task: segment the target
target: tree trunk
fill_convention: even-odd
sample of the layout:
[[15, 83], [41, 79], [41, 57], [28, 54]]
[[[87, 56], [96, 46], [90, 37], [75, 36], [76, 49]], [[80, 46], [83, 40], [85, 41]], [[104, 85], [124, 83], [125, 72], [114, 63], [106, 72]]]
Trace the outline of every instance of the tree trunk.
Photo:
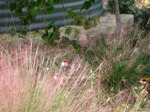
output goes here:
[[120, 13], [119, 9], [118, 0], [114, 0], [115, 8], [116, 21], [117, 25], [117, 34], [119, 40], [121, 36], [122, 23], [121, 25]]

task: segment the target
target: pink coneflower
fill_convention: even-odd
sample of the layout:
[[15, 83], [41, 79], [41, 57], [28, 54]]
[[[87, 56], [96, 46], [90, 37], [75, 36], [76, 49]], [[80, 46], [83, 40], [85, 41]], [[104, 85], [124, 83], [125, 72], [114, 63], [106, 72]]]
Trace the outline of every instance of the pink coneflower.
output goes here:
[[60, 85], [64, 85], [66, 81], [67, 77], [65, 76], [63, 77], [61, 77], [60, 84]]
[[146, 81], [147, 86], [149, 86], [150, 84], [150, 78], [147, 78]]
[[42, 70], [47, 71], [50, 69], [47, 67]]
[[62, 59], [64, 60], [62, 61], [61, 66], [68, 66], [68, 63], [66, 59]]
[[146, 79], [144, 78], [143, 77], [140, 81], [140, 83], [145, 84], [146, 84]]
[[150, 88], [147, 88], [149, 89], [145, 89], [147, 90], [145, 91], [147, 94], [150, 93]]
[[57, 81], [60, 79], [60, 74], [58, 73], [57, 72], [53, 78], [56, 82]]

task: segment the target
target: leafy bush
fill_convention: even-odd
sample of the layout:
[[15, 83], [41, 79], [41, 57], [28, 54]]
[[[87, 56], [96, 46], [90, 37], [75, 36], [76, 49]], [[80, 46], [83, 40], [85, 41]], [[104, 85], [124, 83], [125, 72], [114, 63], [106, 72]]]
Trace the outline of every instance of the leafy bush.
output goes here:
[[[38, 12], [42, 12], [46, 14], [50, 14], [53, 13], [54, 9], [54, 5], [59, 2], [61, 1], [59, 0], [25, 0], [10, 0], [10, 5], [9, 3], [10, 9], [10, 11], [15, 12], [19, 17], [19, 19], [24, 27], [29, 26], [35, 19]], [[71, 23], [74, 25], [77, 25], [84, 26], [85, 29], [88, 29], [92, 27], [98, 23], [96, 18], [95, 17], [93, 21], [88, 21], [84, 15], [80, 16], [77, 11], [76, 13], [70, 8], [67, 9], [68, 16], [69, 18], [73, 18], [75, 20]], [[42, 36], [42, 39], [47, 43], [51, 44], [55, 44], [56, 40], [59, 40], [60, 36], [59, 28], [56, 26], [52, 24], [55, 22], [53, 22], [49, 24], [45, 30], [45, 32]], [[82, 6], [80, 10], [81, 12], [83, 9], [88, 10], [95, 1], [96, 0], [88, 0], [90, 1], [85, 1]], [[23, 8], [26, 8], [27, 6], [27, 10], [26, 15], [22, 16], [23, 14]], [[24, 29], [21, 30], [22, 35], [26, 35], [27, 33], [28, 32]], [[70, 34], [71, 33], [71, 29], [67, 29], [66, 34]], [[43, 23], [47, 25], [45, 18], [43, 18]]]
[[73, 20], [71, 24], [73, 25], [84, 26], [85, 29], [90, 29], [92, 27], [96, 26], [98, 22], [99, 23], [100, 23], [99, 19], [96, 15], [93, 19], [89, 20], [87, 19], [85, 15], [79, 15], [78, 12], [74, 12], [72, 8], [68, 8], [67, 11], [67, 13], [68, 17], [74, 19], [74, 22]]
[[[128, 13], [129, 10], [130, 12], [130, 6], [131, 8], [134, 4], [135, 0], [118, 0], [119, 7], [120, 11], [120, 13]], [[109, 7], [111, 12], [115, 12], [115, 5], [113, 1], [114, 0], [109, 0], [108, 3], [108, 7]]]
[[[137, 8], [134, 4], [135, 4], [135, 0], [118, 0], [119, 7], [121, 15], [122, 14], [133, 14], [135, 16], [135, 20], [140, 22], [143, 29], [144, 28], [145, 28], [146, 25], [150, 17], [150, 12], [146, 9], [147, 10]], [[108, 3], [109, 10], [113, 13], [115, 12], [115, 6], [113, 0], [109, 0]]]
[[[51, 44], [57, 44], [55, 42], [60, 39], [60, 36], [59, 27], [58, 27], [52, 24], [55, 22], [51, 22], [46, 29], [45, 32], [42, 36], [42, 38], [46, 43]], [[51, 30], [51, 31], [50, 32], [50, 30]]]

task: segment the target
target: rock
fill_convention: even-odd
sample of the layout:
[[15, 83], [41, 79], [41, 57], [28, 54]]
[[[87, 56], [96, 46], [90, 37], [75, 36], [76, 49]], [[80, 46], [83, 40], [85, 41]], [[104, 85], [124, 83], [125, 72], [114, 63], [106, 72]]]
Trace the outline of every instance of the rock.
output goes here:
[[134, 15], [130, 14], [121, 14], [120, 17], [121, 15], [121, 20], [122, 24], [126, 27], [132, 26], [134, 22]]
[[[116, 23], [116, 19], [115, 15], [109, 14], [103, 17], [100, 17], [100, 23], [99, 25], [88, 30], [87, 31], [87, 36], [90, 38], [96, 37], [101, 34], [114, 34], [116, 31], [117, 24]], [[134, 21], [134, 16], [131, 14], [121, 14], [121, 21], [123, 25], [123, 28], [128, 27], [133, 25]]]
[[40, 36], [37, 37], [32, 39], [32, 44], [35, 45], [43, 45], [44, 43], [44, 42]]
[[[120, 14], [121, 21], [123, 25], [128, 26], [132, 26], [134, 22], [134, 15], [130, 14]], [[109, 14], [103, 17], [100, 17], [100, 21], [101, 23], [100, 26], [102, 23], [107, 24], [116, 24], [116, 19], [115, 15]]]
[[89, 38], [93, 38], [99, 36], [101, 34], [114, 34], [116, 30], [116, 24], [107, 24], [103, 23], [99, 25], [99, 26], [91, 28], [92, 29], [87, 30], [87, 35]]
[[[86, 31], [83, 26], [67, 26], [65, 27], [61, 27], [60, 30], [61, 34], [60, 35], [60, 39], [61, 41], [62, 37], [66, 37], [70, 39], [68, 40], [75, 40], [79, 42], [81, 44], [86, 45], [88, 42], [86, 34]], [[68, 27], [71, 27], [72, 28], [72, 32], [68, 35], [69, 34], [65, 34], [65, 32]]]
[[88, 38], [92, 38], [96, 37], [100, 34], [100, 30], [98, 26], [96, 27], [94, 27], [88, 30], [87, 30], [86, 34]]
[[103, 17], [100, 17], [100, 26], [102, 23], [107, 24], [116, 24], [116, 19], [115, 15], [109, 14]]

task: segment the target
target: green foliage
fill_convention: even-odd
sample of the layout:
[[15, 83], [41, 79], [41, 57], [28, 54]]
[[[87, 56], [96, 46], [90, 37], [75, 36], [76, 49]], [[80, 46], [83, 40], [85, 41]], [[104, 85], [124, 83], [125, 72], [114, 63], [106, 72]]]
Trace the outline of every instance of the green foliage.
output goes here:
[[94, 4], [95, 2], [95, 0], [88, 0], [90, 1], [85, 1], [82, 6], [80, 10], [80, 11], [84, 9], [88, 10], [91, 6], [93, 2]]
[[[130, 53], [124, 55], [126, 55], [126, 56], [118, 61], [116, 61], [117, 59], [118, 54], [123, 54], [124, 51], [125, 53], [125, 48], [124, 50], [123, 46], [118, 46], [118, 49], [117, 47], [115, 51], [114, 49], [114, 55], [109, 59], [111, 64], [112, 68], [107, 71], [107, 74], [104, 81], [105, 84], [109, 86], [107, 87], [113, 87], [114, 92], [115, 91], [119, 89], [118, 88], [122, 89], [123, 88], [130, 87], [128, 86], [136, 83], [139, 81], [136, 79], [143, 77], [141, 76], [145, 76], [146, 77], [150, 72], [149, 68], [150, 66], [149, 62], [150, 58], [150, 54], [142, 52], [140, 52], [133, 58]], [[138, 67], [142, 65], [142, 68], [140, 68]], [[131, 50], [130, 52], [132, 53], [133, 51]], [[130, 49], [132, 49], [132, 44], [131, 47]], [[123, 81], [126, 80], [125, 82]]]
[[54, 9], [53, 5], [47, 3], [46, 6], [45, 11], [47, 14], [51, 14], [54, 10]]
[[[15, 11], [16, 14], [20, 16], [19, 18], [22, 23], [25, 27], [29, 25], [35, 20], [36, 16], [40, 10], [46, 14], [51, 14], [54, 10], [54, 4], [60, 2], [60, 0], [35, 0], [37, 1], [31, 0], [14, 0], [10, 2], [10, 11]], [[52, 24], [54, 23], [50, 23], [45, 31], [46, 32], [42, 35], [42, 39], [47, 43], [51, 44], [55, 43], [56, 40], [59, 40], [59, 34], [60, 36], [59, 28], [53, 25]], [[90, 27], [94, 26], [91, 21], [87, 21], [86, 17], [84, 16], [80, 16], [77, 11], [76, 13], [70, 8], [67, 9], [67, 14], [69, 18], [73, 18], [74, 20], [75, 21], [71, 24], [83, 26], [87, 29], [92, 28]], [[84, 9], [88, 10], [91, 6], [91, 4], [95, 2], [95, 0], [89, 0], [84, 2], [80, 11]], [[72, 29], [73, 28], [69, 27], [65, 30], [67, 31], [64, 33], [69, 35], [71, 33]], [[27, 14], [25, 16], [21, 16], [23, 13], [22, 9], [27, 7]], [[47, 23], [45, 19], [43, 17], [44, 24], [47, 25]], [[26, 34], [28, 32], [23, 31], [24, 33], [22, 34]], [[52, 31], [49, 31], [50, 30]]]
[[82, 49], [82, 46], [76, 41], [71, 41], [70, 43], [74, 49], [77, 53], [81, 53]]
[[76, 29], [75, 32], [75, 37], [77, 37], [80, 32], [80, 29]]
[[52, 24], [55, 22], [51, 22], [48, 26], [46, 30], [45, 29], [45, 33], [42, 35], [42, 39], [47, 43], [53, 45], [51, 44], [56, 44], [56, 41], [60, 39], [60, 36], [59, 27], [56, 26]]
[[136, 110], [141, 109], [139, 110], [144, 111], [144, 107], [148, 107], [150, 102], [149, 102], [148, 98], [149, 99], [146, 94], [145, 95], [147, 88], [148, 90], [148, 86], [145, 85], [147, 84], [142, 84], [141, 86], [137, 87], [132, 87], [132, 91], [133, 95], [136, 99], [135, 105], [133, 109], [134, 110]]
[[71, 41], [70, 42], [69, 38], [65, 37], [62, 37], [61, 46], [61, 47], [65, 47], [69, 46], [69, 45]]
[[85, 29], [89, 29], [95, 26], [100, 23], [99, 18], [100, 17], [95, 17], [91, 20], [87, 20], [86, 16], [84, 15], [79, 15], [78, 12], [74, 12], [72, 8], [68, 8], [67, 11], [67, 13], [68, 17], [74, 19], [74, 21], [72, 21], [72, 25], [84, 26]]
[[[120, 13], [125, 13], [126, 14], [134, 4], [135, 0], [118, 0], [119, 7]], [[109, 6], [111, 12], [115, 12], [115, 5], [113, 0], [109, 0], [108, 2], [108, 6]]]
[[91, 6], [91, 2], [87, 1], [86, 0], [82, 6], [81, 10], [85, 9], [88, 10]]
[[37, 0], [36, 5], [38, 8], [41, 8], [43, 4], [43, 0]]
[[27, 35], [27, 29], [26, 28], [22, 28], [20, 31], [21, 36], [23, 36]]
[[85, 27], [85, 29], [89, 29], [93, 27], [94, 27], [94, 21], [91, 20], [90, 22], [90, 20], [88, 21], [89, 20], [85, 21], [84, 29]]
[[66, 34], [70, 35], [72, 31], [72, 27], [68, 27], [65, 32], [65, 34]]
[[16, 3], [11, 3], [10, 6], [10, 11], [11, 11], [15, 10], [17, 6], [16, 7]]
[[77, 14], [73, 17], [74, 21], [73, 20], [72, 25], [84, 26], [86, 21], [87, 21], [86, 16], [84, 15], [81, 16]]
[[95, 3], [95, 0], [88, 0], [92, 3]]
[[100, 24], [100, 20], [98, 16], [96, 16], [93, 18], [94, 24], [94, 26], [98, 26], [96, 25]]
[[98, 56], [98, 61], [100, 61], [106, 56], [106, 52], [108, 45], [106, 43], [106, 39], [103, 37], [102, 37], [98, 40], [96, 40], [96, 41], [93, 47], [92, 46], [93, 50], [93, 51], [96, 56], [97, 58]]
[[31, 0], [30, 1], [26, 0], [13, 0], [12, 2], [11, 0], [10, 6], [10, 10], [12, 11], [16, 11], [14, 12], [18, 15], [23, 15], [22, 9], [26, 7], [27, 7], [27, 13], [26, 15], [22, 17], [23, 16], [19, 17], [19, 18], [23, 25], [26, 26], [30, 25], [34, 20], [39, 11], [43, 11], [46, 14], [50, 14], [54, 11], [54, 7], [53, 5], [61, 0], [39, 0], [35, 1]]
[[[148, 69], [150, 66], [149, 62], [150, 58], [150, 55], [146, 53], [142, 52], [140, 54], [135, 57], [134, 62], [133, 61], [131, 65], [131, 59], [132, 59], [130, 54], [126, 55], [126, 58], [120, 60], [119, 62], [115, 60], [111, 60], [110, 62], [112, 66], [112, 69], [108, 70], [106, 78], [106, 80], [104, 80], [105, 84], [109, 86], [109, 87], [113, 87], [115, 92], [117, 89], [118, 91], [118, 87], [124, 88], [130, 85], [127, 84], [133, 84], [137, 82], [139, 77], [141, 78], [143, 76], [148, 76], [146, 75], [150, 73], [150, 70]], [[141, 71], [138, 71], [139, 68], [137, 68], [141, 65], [143, 65], [143, 68], [142, 66]], [[126, 80], [126, 84], [124, 84], [123, 80], [125, 79]], [[118, 52], [119, 54], [120, 50], [118, 50], [113, 52]], [[124, 49], [120, 49], [123, 51], [124, 53]]]
[[140, 17], [141, 17], [142, 21], [142, 24], [141, 22], [142, 27], [144, 27], [145, 28], [150, 18], [150, 12], [143, 10], [141, 10], [141, 14], [142, 13]]
[[16, 29], [14, 28], [13, 27], [10, 31], [10, 35], [13, 36], [16, 34]]
[[123, 103], [121, 106], [122, 107], [120, 107], [114, 112], [122, 112], [126, 109], [128, 109], [134, 105], [130, 104]]
[[68, 18], [73, 18], [74, 17], [76, 13], [74, 12], [72, 8], [67, 8], [67, 14]]

